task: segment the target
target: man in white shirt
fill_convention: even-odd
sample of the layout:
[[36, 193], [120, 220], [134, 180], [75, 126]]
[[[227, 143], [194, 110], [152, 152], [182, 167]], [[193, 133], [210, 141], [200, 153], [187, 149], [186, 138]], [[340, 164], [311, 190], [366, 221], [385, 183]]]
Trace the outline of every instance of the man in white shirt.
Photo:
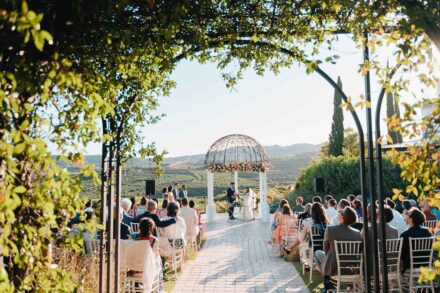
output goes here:
[[338, 213], [336, 209], [336, 204], [337, 206], [336, 200], [332, 198], [333, 199], [328, 200], [327, 204], [328, 206], [328, 208], [326, 210], [326, 215], [328, 219], [334, 219], [332, 218], [337, 217]]
[[404, 232], [408, 229], [408, 226], [405, 220], [401, 214], [396, 210], [395, 209], [396, 205], [394, 201], [393, 201], [389, 198], [388, 197], [385, 201], [386, 204], [392, 209], [393, 217], [393, 218], [388, 224], [394, 227], [399, 231], [399, 235]]
[[186, 226], [186, 238], [189, 239], [196, 237], [199, 233], [198, 218], [196, 210], [189, 207], [189, 202], [187, 198], [183, 198], [182, 201], [182, 207], [180, 211], [180, 216], [184, 219]]
[[[349, 201], [345, 199], [341, 199], [338, 204], [337, 207], [337, 211], [341, 211], [342, 210], [346, 207], [350, 207], [351, 205]], [[335, 217], [331, 218], [330, 223], [332, 225], [339, 225], [338, 212]]]

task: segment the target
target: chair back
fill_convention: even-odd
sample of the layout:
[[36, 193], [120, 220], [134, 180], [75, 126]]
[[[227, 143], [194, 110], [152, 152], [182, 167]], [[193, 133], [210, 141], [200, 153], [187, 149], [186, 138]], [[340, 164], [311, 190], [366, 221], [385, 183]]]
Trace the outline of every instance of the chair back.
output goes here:
[[285, 232], [285, 236], [292, 236], [296, 233], [297, 229], [297, 218], [294, 216], [287, 216], [286, 214], [285, 219], [285, 227], [286, 231]]
[[432, 264], [433, 254], [433, 249], [434, 237], [422, 238], [413, 238], [409, 237], [410, 259], [410, 269], [412, 270], [421, 267], [426, 267], [431, 268]]
[[421, 225], [424, 227], [428, 228], [431, 233], [433, 233], [435, 228], [437, 228], [438, 222], [437, 220], [433, 220], [431, 221], [426, 221]]
[[132, 223], [134, 222], [130, 223], [131, 229], [133, 234], [134, 233], [139, 233], [139, 223]]
[[[400, 273], [400, 262], [403, 242], [403, 238], [398, 238], [396, 239], [387, 239], [386, 242], [386, 246], [387, 268], [387, 272], [390, 273]], [[379, 254], [379, 259], [381, 260], [381, 250], [380, 240], [378, 240]], [[380, 270], [381, 272], [383, 268], [381, 265], [381, 261], [379, 261], [380, 266]]]
[[313, 253], [314, 252], [318, 250], [323, 250], [323, 247], [324, 235], [323, 231], [319, 229], [314, 226], [311, 226], [310, 233], [311, 245]]
[[335, 241], [335, 248], [337, 263], [338, 272], [338, 276], [350, 276], [363, 275], [363, 262], [362, 241]]

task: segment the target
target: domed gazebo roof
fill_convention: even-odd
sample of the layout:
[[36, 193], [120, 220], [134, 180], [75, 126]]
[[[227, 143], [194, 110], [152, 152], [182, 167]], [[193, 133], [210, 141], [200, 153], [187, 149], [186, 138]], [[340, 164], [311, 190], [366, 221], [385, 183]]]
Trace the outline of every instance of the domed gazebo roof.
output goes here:
[[267, 155], [261, 144], [251, 137], [239, 134], [233, 134], [221, 138], [214, 143], [210, 148], [205, 157], [205, 168], [213, 172], [231, 172], [235, 171], [244, 172], [264, 172], [268, 170], [269, 163]]

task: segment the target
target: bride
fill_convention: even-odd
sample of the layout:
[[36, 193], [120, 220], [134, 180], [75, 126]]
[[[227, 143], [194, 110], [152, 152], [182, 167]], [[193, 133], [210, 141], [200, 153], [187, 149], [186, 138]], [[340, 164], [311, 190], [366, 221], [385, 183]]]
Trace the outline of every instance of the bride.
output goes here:
[[248, 188], [247, 187], [246, 192], [242, 197], [243, 201], [243, 219], [246, 220], [253, 220], [254, 218], [253, 212], [255, 204], [256, 198], [254, 191], [250, 188]]

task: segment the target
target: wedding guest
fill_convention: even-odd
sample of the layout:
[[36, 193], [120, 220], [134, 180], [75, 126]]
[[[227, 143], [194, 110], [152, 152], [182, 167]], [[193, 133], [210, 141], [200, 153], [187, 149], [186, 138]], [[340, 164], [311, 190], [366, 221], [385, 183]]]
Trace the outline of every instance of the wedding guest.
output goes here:
[[[393, 227], [390, 223], [394, 217], [393, 214], [392, 209], [388, 206], [386, 205], [383, 207], [384, 211], [383, 219], [385, 222], [385, 231], [386, 239], [394, 239], [399, 238], [399, 232], [397, 228]], [[376, 218], [374, 221], [372, 218], [372, 205], [368, 206], [367, 214], [368, 224], [368, 242], [371, 246], [372, 240], [372, 223], [375, 223], [377, 228], [377, 235], [380, 235], [381, 227], [379, 223], [379, 219], [381, 216], [378, 210], [377, 210], [376, 214]], [[363, 231], [361, 230], [362, 239], [364, 236]]]
[[327, 204], [328, 208], [326, 210], [326, 215], [327, 219], [331, 219], [337, 216], [337, 212], [336, 208], [337, 204], [336, 200], [333, 198], [331, 198], [328, 202]]
[[316, 202], [321, 203], [322, 203], [322, 200], [320, 196], [313, 196], [312, 200], [312, 204]]
[[160, 219], [156, 213], [157, 207], [157, 203], [154, 201], [149, 201], [147, 204], [147, 211], [142, 214], [138, 215], [134, 220], [134, 222], [139, 223], [141, 219], [145, 217], [150, 218], [152, 219], [157, 227], [162, 228], [167, 227], [173, 224], [175, 224], [175, 219], [171, 218], [167, 219]]
[[181, 198], [187, 198], [188, 196], [188, 189], [187, 191], [186, 185], [182, 185], [181, 196]]
[[159, 256], [159, 242], [158, 238], [154, 236], [154, 232], [156, 228], [154, 221], [150, 218], [145, 217], [140, 220], [139, 227], [139, 234], [137, 238], [134, 240], [145, 240], [149, 241], [152, 249], [155, 254], [156, 257]]
[[408, 227], [406, 222], [402, 215], [396, 210], [395, 211], [396, 204], [389, 198], [388, 197], [385, 201], [385, 202], [391, 209], [393, 214], [393, 218], [389, 224], [394, 227], [399, 231], [399, 235], [400, 234], [406, 230], [407, 230]]
[[201, 215], [199, 211], [197, 210], [195, 206], [195, 202], [192, 200], [190, 200], [189, 203], [189, 207], [193, 209], [197, 212], [198, 222], [199, 227], [201, 225], [202, 225], [201, 219]]
[[131, 207], [130, 208], [127, 212], [131, 217], [136, 217], [136, 215], [137, 205], [135, 197], [131, 197], [130, 199], [131, 203]]
[[353, 204], [353, 207], [356, 212], [358, 217], [362, 217], [363, 216], [362, 211], [362, 202], [359, 200], [355, 199], [352, 204]]
[[402, 274], [408, 269], [410, 268], [410, 257], [409, 238], [427, 238], [432, 236], [428, 228], [420, 226], [426, 221], [425, 216], [422, 211], [414, 207], [409, 210], [406, 219], [409, 228], [399, 236], [404, 239], [403, 240], [401, 257], [402, 263]]
[[131, 227], [125, 223], [123, 221], [125, 214], [125, 212], [123, 208], [121, 208], [119, 213], [120, 231], [120, 239], [126, 240], [130, 239], [131, 235]]
[[164, 199], [162, 203], [161, 209], [159, 209], [158, 214], [159, 218], [163, 218], [167, 216], [167, 212], [168, 200], [166, 199]]
[[[351, 207], [351, 205], [349, 201], [345, 199], [341, 199], [338, 204], [337, 206], [337, 210], [339, 211], [343, 210], [347, 207]], [[333, 225], [338, 225], [339, 223], [339, 219], [341, 218], [339, 214], [338, 214], [330, 220], [330, 224]]]
[[348, 206], [338, 211], [338, 225], [332, 225], [328, 226], [324, 234], [323, 250], [319, 250], [315, 252], [315, 260], [318, 268], [324, 277], [324, 290], [330, 290], [335, 289], [329, 278], [337, 273], [337, 264], [335, 246], [335, 241], [361, 241], [361, 233], [351, 227], [357, 220], [357, 213], [350, 207]]
[[175, 245], [176, 248], [180, 249], [186, 247], [186, 241], [185, 237], [186, 231], [186, 226], [185, 222], [183, 218], [179, 216], [179, 207], [177, 203], [173, 202], [168, 204], [167, 211], [167, 217], [164, 218], [165, 221], [169, 221], [173, 220], [174, 223], [166, 227], [161, 229], [161, 234], [169, 240], [170, 244]]
[[182, 207], [180, 211], [180, 216], [185, 220], [186, 228], [186, 236], [190, 237], [193, 236], [197, 236], [199, 233], [198, 218], [197, 213], [194, 209], [189, 207], [189, 202], [187, 198], [183, 198], [182, 201]]
[[130, 210], [132, 203], [130, 199], [124, 198], [121, 202], [121, 206], [123, 210], [123, 223], [124, 223], [129, 226], [130, 226], [130, 222], [131, 224], [134, 220], [134, 217], [130, 216], [128, 213], [129, 209]]
[[168, 201], [168, 188], [166, 187], [165, 186], [162, 190], [162, 195], [163, 199], [167, 199]]
[[234, 205], [235, 198], [237, 194], [235, 188], [235, 183], [231, 181], [230, 186], [227, 190], [227, 194], [226, 194], [228, 205], [228, 212], [229, 218], [230, 220], [234, 220], [235, 218], [233, 215], [234, 209]]
[[173, 194], [175, 199], [176, 199], [180, 198], [179, 183], [177, 182], [175, 182], [172, 191]]
[[276, 228], [279, 224], [279, 219], [283, 212], [283, 209], [285, 205], [288, 205], [288, 201], [286, 199], [282, 199], [280, 202], [279, 207], [275, 210], [271, 227], [272, 231], [276, 229]]
[[139, 205], [137, 206], [136, 215], [139, 215], [143, 213], [147, 210], [147, 199], [144, 197], [142, 197]]
[[334, 198], [333, 197], [332, 195], [326, 195], [325, 198], [325, 206], [326, 204], [328, 208], [328, 201]]
[[304, 207], [304, 212], [298, 215], [298, 219], [303, 221], [311, 216], [310, 212], [312, 204], [311, 203], [307, 203]]
[[435, 221], [437, 220], [437, 216], [431, 212], [431, 208], [430, 206], [427, 198], [426, 198], [419, 204], [420, 208], [425, 216], [426, 221]]
[[353, 203], [353, 202], [355, 199], [356, 198], [354, 194], [350, 194], [347, 196], [347, 200], [351, 203]]
[[296, 203], [295, 207], [292, 208], [293, 212], [300, 213], [304, 211], [303, 200], [304, 202], [303, 197], [299, 196], [296, 199]]
[[278, 226], [276, 228], [273, 233], [272, 238], [272, 243], [282, 244], [283, 238], [286, 234], [286, 217], [292, 217], [293, 215], [289, 205], [285, 204], [283, 207], [283, 211], [278, 220], [279, 222]]
[[406, 217], [409, 210], [413, 207], [410, 201], [410, 200], [405, 199], [402, 203], [402, 209], [403, 207], [402, 216], [405, 218]]
[[167, 196], [169, 203], [171, 202], [175, 202], [176, 200], [176, 199], [173, 193], [173, 188], [170, 184], [170, 186], [168, 186], [168, 198]]

